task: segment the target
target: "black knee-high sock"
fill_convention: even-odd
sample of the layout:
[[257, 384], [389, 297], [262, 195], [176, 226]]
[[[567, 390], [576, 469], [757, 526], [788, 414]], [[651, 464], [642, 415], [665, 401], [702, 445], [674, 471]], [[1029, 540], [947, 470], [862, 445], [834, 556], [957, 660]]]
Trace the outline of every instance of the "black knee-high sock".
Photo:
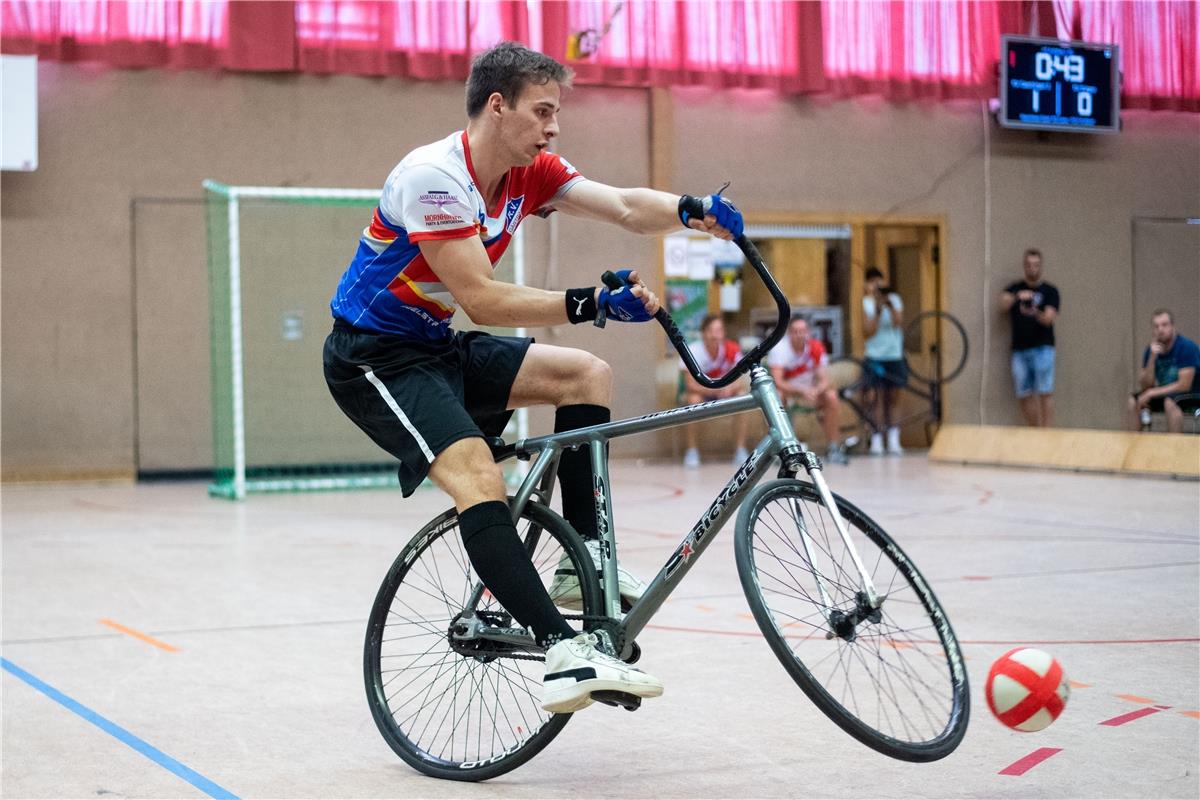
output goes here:
[[576, 634], [556, 608], [545, 588], [514, 526], [508, 506], [501, 501], [487, 501], [465, 509], [459, 514], [460, 530], [471, 564], [489, 591], [521, 625], [533, 631], [538, 642], [546, 647], [559, 639], [573, 638]]
[[[597, 539], [593, 477], [590, 448], [582, 447], [576, 450], [565, 450], [561, 456], [558, 473], [562, 499], [563, 516], [585, 540]], [[611, 420], [611, 411], [608, 407], [586, 404], [561, 406], [556, 410], [555, 433], [606, 423]]]

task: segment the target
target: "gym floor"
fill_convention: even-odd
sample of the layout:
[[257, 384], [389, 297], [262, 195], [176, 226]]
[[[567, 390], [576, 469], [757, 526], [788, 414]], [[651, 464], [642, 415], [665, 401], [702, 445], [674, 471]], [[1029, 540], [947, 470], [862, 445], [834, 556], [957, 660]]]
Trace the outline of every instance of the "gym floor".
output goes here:
[[[897, 762], [859, 745], [824, 717], [789, 678], [757, 632], [737, 577], [730, 528], [723, 532], [641, 637], [642, 667], [664, 680], [666, 693], [632, 713], [597, 705], [577, 715], [545, 751], [517, 770], [482, 785], [439, 781], [417, 774], [394, 755], [375, 728], [362, 688], [361, 651], [367, 612], [390, 561], [417, 528], [449, 504], [437, 490], [423, 489], [407, 501], [394, 491], [255, 496], [240, 504], [207, 498], [202, 483], [5, 486], [3, 490], [3, 738], [1, 795], [6, 798], [161, 797], [1048, 797], [1200, 797], [1200, 491], [1195, 482], [935, 465], [917, 456], [863, 459], [826, 471], [832, 488], [867, 511], [902, 544], [937, 592], [964, 647], [971, 684], [972, 716], [965, 740], [954, 754], [930, 765]], [[613, 487], [621, 564], [649, 579], [725, 482], [731, 468], [711, 461], [694, 473], [663, 463], [613, 462]], [[1010, 732], [991, 717], [982, 695], [991, 661], [1022, 644], [1055, 654], [1073, 683], [1064, 716], [1039, 734]]]

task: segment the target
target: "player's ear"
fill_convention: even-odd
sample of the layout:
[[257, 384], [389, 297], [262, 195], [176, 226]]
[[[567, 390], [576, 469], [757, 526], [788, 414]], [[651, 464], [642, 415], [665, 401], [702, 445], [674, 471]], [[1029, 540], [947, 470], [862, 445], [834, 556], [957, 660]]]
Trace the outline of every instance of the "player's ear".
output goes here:
[[486, 106], [487, 110], [494, 115], [498, 115], [502, 112], [506, 105], [503, 95], [499, 92], [494, 92], [487, 98]]

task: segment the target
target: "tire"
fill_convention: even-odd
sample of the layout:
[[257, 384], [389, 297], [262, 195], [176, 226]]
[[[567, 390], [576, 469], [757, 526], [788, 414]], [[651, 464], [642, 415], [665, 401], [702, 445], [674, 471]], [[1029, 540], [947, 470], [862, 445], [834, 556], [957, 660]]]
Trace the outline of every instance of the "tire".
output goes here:
[[[820, 572], [834, 608], [846, 614], [863, 610], [855, 595], [861, 580], [813, 484], [787, 478], [759, 485], [743, 505], [737, 522], [735, 548], [739, 575], [756, 622], [784, 668], [816, 706], [849, 735], [881, 753], [904, 761], [925, 762], [947, 757], [963, 739], [969, 716], [969, 691], [961, 651], [945, 613], [914, 564], [878, 525], [850, 503], [834, 496], [852, 540], [883, 601], [873, 618], [860, 619], [827, 639], [831, 626], [825, 617], [813, 572]], [[796, 519], [804, 520], [812, 541], [813, 559], [808, 558], [797, 534]]]
[[[467, 781], [488, 780], [518, 767], [540, 752], [569, 721], [571, 714], [550, 714], [539, 707], [545, 657], [479, 638], [451, 645], [450, 629], [478, 582], [461, 541], [456, 510], [448, 510], [423, 527], [396, 558], [379, 590], [370, 614], [364, 651], [364, 676], [368, 701], [377, 726], [390, 747], [413, 768], [431, 777]], [[592, 560], [580, 536], [559, 515], [531, 501], [516, 525], [545, 584], [550, 584], [564, 552], [582, 578], [583, 614], [600, 614], [601, 591]], [[487, 592], [477, 607], [478, 613], [491, 615], [489, 622], [503, 627], [519, 626]]]
[[932, 310], [919, 313], [904, 326], [904, 355], [910, 372], [922, 382], [934, 384], [945, 384], [957, 377], [964, 370], [969, 350], [968, 340], [964, 327], [954, 316], [942, 311]]

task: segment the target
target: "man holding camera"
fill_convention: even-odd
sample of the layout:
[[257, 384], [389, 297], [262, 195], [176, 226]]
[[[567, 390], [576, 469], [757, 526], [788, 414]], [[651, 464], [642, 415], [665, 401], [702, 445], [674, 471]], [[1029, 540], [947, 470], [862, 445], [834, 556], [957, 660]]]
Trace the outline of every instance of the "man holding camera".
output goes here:
[[1000, 311], [1010, 316], [1012, 327], [1012, 370], [1016, 394], [1025, 422], [1032, 427], [1048, 427], [1053, 424], [1054, 414], [1053, 396], [1056, 360], [1054, 326], [1060, 307], [1060, 294], [1055, 286], [1042, 280], [1042, 253], [1031, 247], [1024, 252], [1024, 279], [1011, 284], [1000, 295]]

